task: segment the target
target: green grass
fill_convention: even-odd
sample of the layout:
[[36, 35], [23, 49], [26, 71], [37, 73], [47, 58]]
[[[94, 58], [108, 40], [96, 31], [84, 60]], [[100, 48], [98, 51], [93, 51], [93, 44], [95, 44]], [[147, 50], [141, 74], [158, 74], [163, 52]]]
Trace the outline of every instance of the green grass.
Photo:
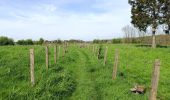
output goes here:
[[[21, 100], [25, 99], [29, 100], [33, 99], [48, 100], [46, 99], [69, 100], [147, 100], [149, 95], [151, 83], [151, 77], [153, 64], [155, 59], [160, 59], [161, 63], [160, 78], [157, 99], [160, 100], [170, 100], [170, 82], [169, 78], [170, 74], [170, 48], [160, 48], [154, 49], [142, 47], [142, 48], [131, 45], [108, 45], [108, 53], [107, 62], [106, 66], [103, 66], [103, 59], [97, 60], [97, 56], [94, 55], [92, 51], [87, 48], [80, 48], [76, 46], [70, 46], [67, 54], [63, 57], [57, 60], [57, 64], [54, 64], [53, 47], [50, 47], [50, 66], [48, 71], [46, 70], [45, 63], [45, 48], [42, 46], [4, 46], [0, 47], [0, 99], [4, 100], [5, 99]], [[35, 77], [36, 83], [35, 87], [31, 87], [30, 81], [29, 66], [29, 49], [34, 47], [35, 51]], [[117, 76], [116, 80], [112, 80], [112, 73], [114, 62], [114, 55], [115, 49], [119, 49], [120, 53], [119, 57], [119, 64]], [[146, 87], [146, 93], [142, 95], [130, 93], [130, 88], [134, 87], [135, 83]], [[107, 45], [102, 45], [103, 49]], [[62, 56], [62, 51], [60, 55]]]

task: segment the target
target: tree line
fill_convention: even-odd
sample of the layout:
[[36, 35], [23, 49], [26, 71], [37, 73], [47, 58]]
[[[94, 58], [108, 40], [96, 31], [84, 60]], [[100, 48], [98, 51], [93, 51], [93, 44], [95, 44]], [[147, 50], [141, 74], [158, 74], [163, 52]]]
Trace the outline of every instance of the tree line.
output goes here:
[[[149, 36], [144, 32], [140, 33], [139, 31], [139, 34], [137, 31], [136, 35], [130, 35], [128, 34], [130, 33], [126, 33], [127, 35], [127, 37], [120, 38], [108, 39], [109, 40], [105, 39], [106, 40], [95, 39], [92, 41], [75, 40], [74, 39], [68, 40], [59, 40], [61, 39], [51, 41], [43, 40], [45, 39], [41, 38], [37, 41], [34, 41], [30, 39], [23, 40], [19, 40], [16, 42], [11, 38], [1, 36], [0, 39], [0, 46], [9, 45], [36, 45], [51, 44], [55, 44], [72, 43], [87, 43], [104, 44], [124, 44], [128, 43], [133, 44], [139, 44], [143, 45], [150, 44], [152, 43], [151, 38], [151, 36]], [[157, 37], [157, 45], [165, 46], [170, 45], [170, 35], [166, 36], [167, 35], [159, 35], [155, 36]], [[134, 27], [129, 27], [128, 31], [126, 32], [129, 32], [134, 31], [133, 28]], [[139, 35], [138, 37], [137, 34]]]
[[44, 39], [42, 38], [41, 38], [37, 41], [33, 41], [32, 39], [20, 40], [16, 41], [18, 42], [13, 42], [15, 41], [11, 38], [9, 38], [4, 36], [0, 36], [0, 46], [9, 45], [33, 45], [37, 44], [38, 45], [42, 45], [44, 43]]
[[24, 39], [16, 41], [16, 42], [11, 38], [6, 37], [4, 36], [0, 36], [0, 46], [9, 45], [36, 45], [51, 44], [61, 44], [66, 42], [69, 43], [82, 43], [86, 42], [82, 40], [77, 40], [73, 39], [69, 40], [59, 40], [61, 39], [51, 41], [45, 40], [42, 38], [38, 39], [40, 40], [34, 41], [31, 39], [25, 39], [24, 41]]

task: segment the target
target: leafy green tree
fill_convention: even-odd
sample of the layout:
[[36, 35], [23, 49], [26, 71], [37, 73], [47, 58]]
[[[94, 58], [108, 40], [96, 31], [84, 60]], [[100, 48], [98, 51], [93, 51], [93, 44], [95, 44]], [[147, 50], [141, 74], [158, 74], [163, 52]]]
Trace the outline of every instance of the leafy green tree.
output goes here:
[[35, 43], [30, 39], [26, 39], [28, 40], [18, 40], [17, 43], [19, 45], [33, 45]]
[[33, 45], [34, 43], [31, 39], [27, 39], [26, 41], [26, 45]]
[[169, 34], [170, 30], [170, 0], [161, 0], [161, 6], [162, 4], [160, 12], [162, 13], [160, 14], [162, 19], [160, 21], [161, 24], [164, 24], [168, 26], [166, 30], [165, 28], [165, 33], [168, 34]]
[[18, 40], [17, 43], [19, 45], [24, 45], [24, 40]]
[[100, 40], [99, 39], [95, 39], [94, 41], [93, 39], [93, 43], [98, 43], [96, 44], [100, 43]]
[[122, 39], [118, 38], [119, 39], [112, 39], [112, 43], [115, 44], [117, 44], [122, 43]]
[[40, 38], [38, 42], [41, 46], [44, 42], [44, 39], [42, 38]]
[[132, 15], [131, 19], [132, 17], [132, 22], [131, 22], [134, 26], [138, 28], [142, 31], [146, 31], [146, 30], [150, 25], [152, 28], [152, 47], [155, 48], [156, 48], [156, 41], [155, 36], [156, 30], [159, 24], [160, 17], [159, 17], [161, 5], [161, 0], [129, 0], [129, 4], [132, 6], [131, 11]]
[[0, 46], [7, 45], [14, 45], [14, 40], [10, 38], [2, 36], [0, 38]]

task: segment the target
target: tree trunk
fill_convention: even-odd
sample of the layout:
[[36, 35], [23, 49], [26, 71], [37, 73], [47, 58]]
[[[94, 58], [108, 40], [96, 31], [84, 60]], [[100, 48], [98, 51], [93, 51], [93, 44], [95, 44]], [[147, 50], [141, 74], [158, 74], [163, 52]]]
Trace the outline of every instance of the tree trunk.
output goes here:
[[170, 33], [170, 25], [168, 25], [168, 36]]
[[155, 28], [153, 28], [152, 33], [152, 48], [156, 48], [156, 39], [155, 32]]

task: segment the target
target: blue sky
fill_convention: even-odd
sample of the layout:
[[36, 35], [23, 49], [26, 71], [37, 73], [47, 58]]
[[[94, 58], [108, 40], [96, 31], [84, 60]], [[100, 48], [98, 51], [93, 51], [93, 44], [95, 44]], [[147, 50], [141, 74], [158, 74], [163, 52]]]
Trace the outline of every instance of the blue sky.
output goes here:
[[16, 40], [21, 39], [25, 39], [30, 38], [35, 40], [41, 37], [49, 40], [62, 39], [77, 39], [90, 40], [98, 38], [99, 39], [109, 39], [124, 36], [121, 30], [123, 26], [130, 24], [130, 7], [127, 0], [70, 0], [0, 0], [0, 36], [7, 36], [15, 39]]

